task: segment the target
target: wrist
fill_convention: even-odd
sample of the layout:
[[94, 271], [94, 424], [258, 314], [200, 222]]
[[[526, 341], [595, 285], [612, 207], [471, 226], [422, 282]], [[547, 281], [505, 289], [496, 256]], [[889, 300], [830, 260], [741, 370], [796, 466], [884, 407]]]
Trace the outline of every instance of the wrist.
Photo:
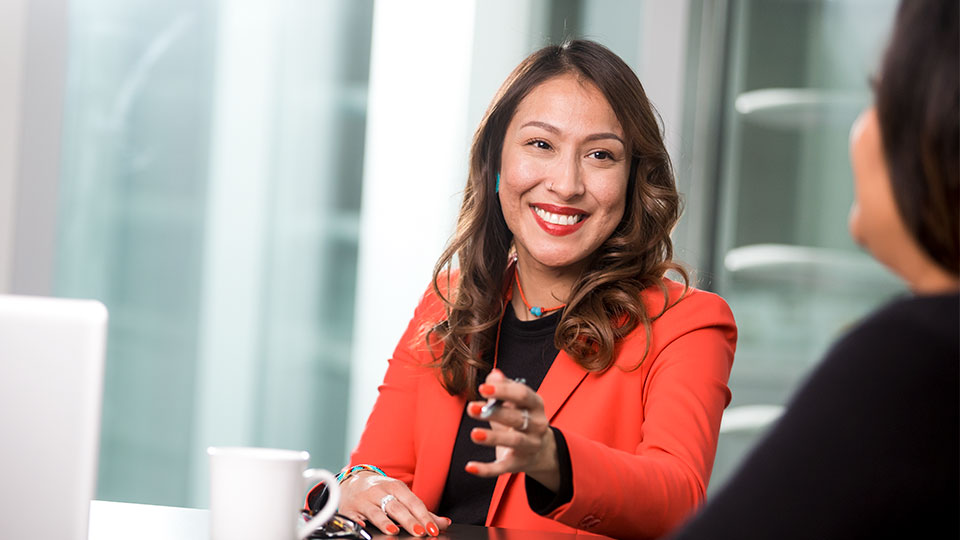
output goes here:
[[354, 485], [357, 481], [362, 481], [371, 476], [380, 476], [379, 474], [369, 471], [358, 471], [347, 476], [343, 478], [340, 483], [341, 487], [345, 487]]
[[367, 464], [360, 464], [358, 465], [344, 467], [336, 477], [338, 483], [342, 484], [351, 477], [360, 473], [365, 472], [382, 476], [387, 476], [386, 473], [376, 466]]
[[529, 476], [541, 484], [555, 493], [559, 491], [560, 485], [560, 472], [558, 452], [555, 437], [552, 429], [548, 429], [544, 436], [544, 445], [535, 462], [533, 468], [524, 472]]

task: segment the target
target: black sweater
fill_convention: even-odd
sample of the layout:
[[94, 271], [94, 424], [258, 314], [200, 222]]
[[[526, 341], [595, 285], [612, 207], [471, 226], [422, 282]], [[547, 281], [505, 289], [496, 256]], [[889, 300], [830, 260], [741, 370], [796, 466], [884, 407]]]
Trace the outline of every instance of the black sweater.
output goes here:
[[754, 450], [731, 480], [675, 538], [739, 539], [960, 538], [960, 369], [960, 295], [901, 298], [875, 313], [838, 342], [793, 398], [781, 420]]
[[[475, 444], [469, 437], [473, 427], [488, 427], [488, 423], [472, 419], [463, 411], [450, 464], [450, 468], [437, 514], [452, 519], [454, 523], [484, 525], [497, 479], [478, 477], [465, 472], [464, 467], [469, 460], [491, 462], [495, 460], [495, 448]], [[497, 366], [508, 378], [523, 377], [532, 389], [537, 390], [558, 353], [554, 345], [554, 334], [560, 318], [560, 311], [532, 321], [520, 321], [508, 306], [501, 325]], [[561, 432], [554, 428], [560, 465], [561, 481], [559, 493], [555, 493], [527, 476], [526, 483], [527, 498], [532, 509], [544, 516], [572, 498], [572, 471], [567, 448]], [[487, 362], [493, 364], [493, 355], [488, 354]]]

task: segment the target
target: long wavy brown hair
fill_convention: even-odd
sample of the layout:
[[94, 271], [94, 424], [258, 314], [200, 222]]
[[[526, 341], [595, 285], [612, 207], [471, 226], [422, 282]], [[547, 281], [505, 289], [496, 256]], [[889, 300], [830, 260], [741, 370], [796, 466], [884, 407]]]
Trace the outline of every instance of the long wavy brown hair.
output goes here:
[[[475, 396], [480, 376], [492, 367], [483, 358], [494, 346], [499, 321], [506, 307], [505, 294], [512, 284], [511, 255], [513, 235], [506, 225], [495, 188], [506, 130], [520, 102], [537, 86], [559, 75], [573, 74], [597, 87], [606, 98], [623, 128], [631, 157], [624, 216], [610, 237], [598, 248], [573, 287], [555, 334], [555, 347], [566, 352], [587, 371], [602, 372], [614, 364], [615, 343], [642, 324], [647, 334], [647, 348], [634, 367], [641, 365], [649, 350], [650, 324], [668, 309], [667, 299], [659, 312], [649, 314], [641, 298], [641, 290], [657, 285], [666, 295], [665, 272], [675, 269], [686, 284], [688, 277], [683, 268], [674, 262], [670, 234], [681, 213], [680, 199], [658, 119], [635, 73], [615, 53], [593, 41], [577, 40], [541, 49], [525, 59], [503, 83], [474, 135], [470, 159], [470, 169], [455, 233], [433, 270], [433, 290], [445, 303], [446, 318], [425, 330], [425, 338], [439, 368], [443, 385], [451, 395]], [[455, 257], [460, 272], [452, 272]]]

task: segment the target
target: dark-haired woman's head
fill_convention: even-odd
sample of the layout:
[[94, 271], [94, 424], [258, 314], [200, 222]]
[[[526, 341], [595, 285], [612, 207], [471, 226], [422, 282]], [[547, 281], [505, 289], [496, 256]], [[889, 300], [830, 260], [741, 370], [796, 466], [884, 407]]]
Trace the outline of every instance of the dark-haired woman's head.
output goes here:
[[917, 280], [932, 283], [927, 276], [939, 270], [943, 275], [939, 281], [956, 280], [960, 271], [960, 54], [960, 17], [957, 0], [906, 0], [900, 4], [892, 36], [878, 74], [875, 92], [875, 105], [861, 116], [852, 132], [851, 153], [856, 182], [856, 201], [851, 216], [851, 232], [856, 240], [870, 250], [873, 255], [907, 280], [916, 289], [930, 288]]

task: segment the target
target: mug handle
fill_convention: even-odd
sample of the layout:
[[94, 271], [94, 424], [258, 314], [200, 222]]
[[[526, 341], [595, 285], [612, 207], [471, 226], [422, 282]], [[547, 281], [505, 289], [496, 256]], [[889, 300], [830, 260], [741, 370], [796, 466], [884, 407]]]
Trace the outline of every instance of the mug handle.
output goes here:
[[340, 489], [339, 484], [335, 477], [328, 471], [321, 469], [307, 469], [303, 474], [306, 488], [320, 481], [325, 484], [328, 496], [325, 505], [305, 524], [301, 526], [298, 532], [298, 539], [303, 540], [332, 518], [338, 508], [340, 497]]

